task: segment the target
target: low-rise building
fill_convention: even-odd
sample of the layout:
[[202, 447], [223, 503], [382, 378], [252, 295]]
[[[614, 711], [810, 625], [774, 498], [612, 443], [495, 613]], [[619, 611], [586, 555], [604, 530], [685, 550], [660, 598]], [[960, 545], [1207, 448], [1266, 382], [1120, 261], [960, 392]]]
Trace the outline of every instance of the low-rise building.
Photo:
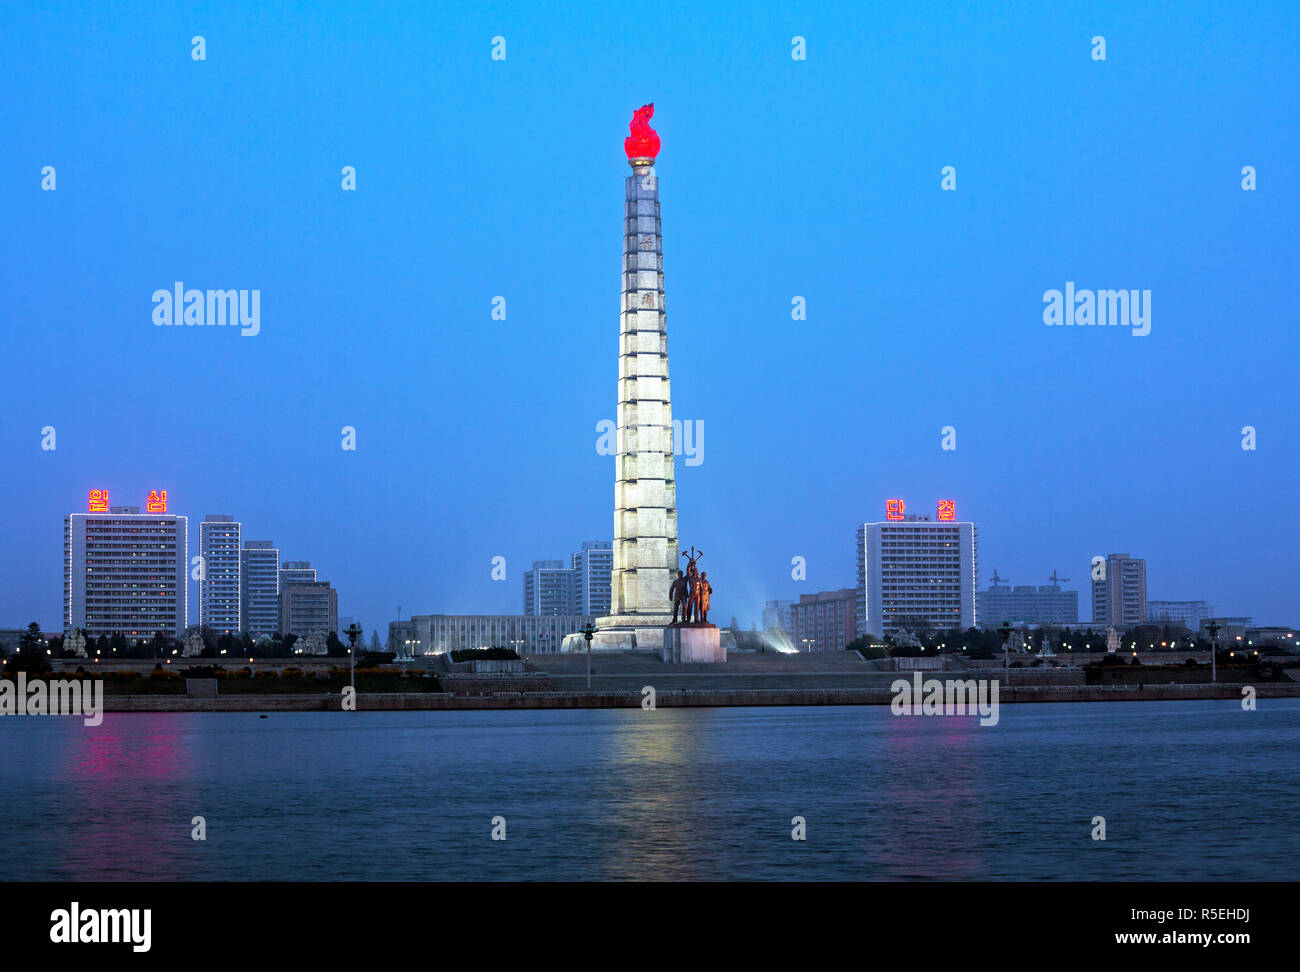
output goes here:
[[578, 633], [589, 623], [594, 623], [594, 617], [586, 615], [435, 615], [416, 615], [407, 620], [389, 623], [389, 647], [403, 657], [416, 657], [468, 648], [498, 647], [514, 649], [521, 654], [558, 652], [566, 634]]
[[800, 595], [799, 601], [790, 605], [790, 627], [788, 631], [792, 647], [799, 651], [841, 651], [857, 637], [856, 622], [856, 588], [851, 588]]
[[280, 629], [282, 634], [296, 634], [302, 639], [314, 634], [327, 634], [338, 631], [338, 616], [337, 593], [328, 581], [299, 581], [287, 584], [280, 589], [279, 602]]

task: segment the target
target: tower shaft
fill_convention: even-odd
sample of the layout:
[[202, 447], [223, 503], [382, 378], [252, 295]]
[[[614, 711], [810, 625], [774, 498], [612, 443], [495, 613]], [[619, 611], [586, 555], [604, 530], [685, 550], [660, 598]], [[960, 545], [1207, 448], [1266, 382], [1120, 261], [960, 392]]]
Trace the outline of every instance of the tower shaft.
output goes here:
[[617, 449], [615, 462], [614, 531], [610, 616], [599, 619], [593, 648], [636, 648], [661, 650], [664, 626], [671, 621], [670, 585], [678, 566], [676, 488], [658, 180], [650, 158], [633, 158], [633, 173], [626, 178], [625, 195], [617, 408]]

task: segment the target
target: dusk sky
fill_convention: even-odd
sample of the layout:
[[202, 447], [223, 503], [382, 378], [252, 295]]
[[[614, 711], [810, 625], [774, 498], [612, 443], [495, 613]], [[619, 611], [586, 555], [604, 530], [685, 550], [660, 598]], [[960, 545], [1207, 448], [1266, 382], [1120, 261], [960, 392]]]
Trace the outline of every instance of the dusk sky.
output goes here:
[[[1293, 3], [1237, 4], [1056, 4], [830, 4], [761, 17], [704, 4], [583, 4], [565, 16], [504, 3], [413, 12], [406, 3], [302, 4], [290, 15], [252, 3], [188, 4], [179, 12], [44, 3], [0, 13], [0, 281], [6, 353], [0, 392], [0, 499], [7, 511], [0, 571], [0, 626], [62, 627], [62, 520], [99, 487], [125, 506], [165, 487], [172, 511], [190, 515], [191, 556], [205, 513], [234, 514], [250, 539], [274, 539], [284, 559], [307, 559], [339, 590], [339, 612], [383, 633], [396, 613], [519, 613], [523, 569], [613, 534], [613, 457], [597, 454], [597, 422], [615, 417], [625, 136], [635, 107], [655, 103], [674, 418], [704, 422], [702, 465], [676, 464], [680, 544], [705, 550], [716, 620], [758, 621], [763, 601], [855, 585], [855, 528], [882, 518], [889, 496], [929, 515], [942, 497], [979, 526], [981, 590], [993, 568], [1016, 584], [1042, 583], [1058, 569], [1089, 616], [1088, 561], [1114, 551], [1147, 558], [1149, 599], [1200, 599], [1264, 623], [1300, 623], [1296, 408], [1300, 8]], [[261, 290], [261, 332], [153, 325], [151, 294], [174, 286]], [[1043, 293], [1074, 286], [1152, 291], [1151, 330], [1044, 326]], [[357, 191], [341, 190], [343, 166], [356, 166]], [[791, 580], [793, 556], [807, 558], [807, 581]], [[945, 165], [956, 166], [957, 191], [939, 188]], [[356, 427], [356, 451], [340, 449], [342, 427]], [[191, 60], [192, 36], [206, 38], [206, 61]], [[57, 168], [57, 190], [41, 191], [45, 165]], [[56, 428], [57, 450], [42, 451], [42, 427]], [[793, 297], [806, 298], [807, 320], [791, 320]], [[946, 425], [956, 427], [956, 451], [939, 448]], [[1106, 37], [1106, 61], [1091, 58], [1093, 36]], [[1242, 191], [1245, 165], [1256, 167], [1258, 189]], [[791, 59], [794, 36], [806, 37], [807, 60]], [[1256, 428], [1257, 450], [1242, 450], [1243, 426]], [[496, 555], [507, 558], [506, 581], [491, 580]], [[506, 297], [507, 319], [492, 320], [493, 297]]]

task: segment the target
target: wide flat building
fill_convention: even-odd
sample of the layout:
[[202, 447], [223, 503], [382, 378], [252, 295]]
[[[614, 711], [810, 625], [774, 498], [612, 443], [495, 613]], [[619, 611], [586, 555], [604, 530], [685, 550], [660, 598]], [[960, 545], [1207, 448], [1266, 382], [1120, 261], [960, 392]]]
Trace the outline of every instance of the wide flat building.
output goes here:
[[578, 632], [595, 619], [590, 616], [524, 615], [434, 615], [415, 615], [408, 620], [389, 622], [389, 647], [403, 657], [442, 653], [465, 648], [498, 647], [514, 649], [521, 654], [551, 653], [559, 651], [565, 636]]
[[876, 637], [925, 624], [936, 630], [967, 629], [976, 624], [976, 589], [978, 573], [978, 543], [975, 523], [953, 519], [931, 520], [926, 516], [904, 514], [901, 501], [890, 500], [888, 520], [862, 524], [858, 531], [858, 585], [856, 593], [856, 632]]
[[1131, 557], [1125, 553], [1114, 553], [1106, 557], [1104, 577], [1092, 581], [1092, 621], [1095, 627], [1114, 627], [1119, 630], [1146, 622], [1146, 565], [1144, 559]]
[[[114, 506], [101, 512], [71, 513], [64, 519], [64, 630], [80, 629], [89, 637], [118, 634], [134, 639], [148, 639], [161, 632], [181, 638], [188, 623], [188, 519], [184, 516], [159, 512], [140, 513], [139, 506]], [[97, 510], [108, 501], [106, 491], [93, 491], [90, 506]], [[102, 504], [94, 495], [103, 492]]]
[[279, 552], [272, 541], [245, 541], [241, 556], [241, 607], [244, 629], [249, 636], [256, 639], [264, 635], [269, 636], [279, 632], [280, 607], [279, 590]]
[[1059, 584], [1011, 586], [994, 571], [989, 588], [977, 593], [977, 613], [979, 626], [985, 628], [997, 627], [1006, 622], [1014, 624], [1035, 624], [1055, 626], [1074, 626], [1078, 621], [1078, 591], [1062, 589]]
[[789, 614], [791, 627], [787, 629], [792, 647], [799, 651], [841, 651], [857, 637], [856, 620], [856, 589], [842, 589], [801, 595], [799, 601], [790, 605]]
[[199, 551], [203, 566], [203, 575], [199, 583], [199, 624], [219, 633], [238, 633], [243, 630], [241, 604], [241, 540], [242, 524], [229, 515], [208, 514], [200, 524]]
[[1245, 643], [1247, 639], [1247, 629], [1253, 627], [1253, 618], [1244, 616], [1220, 617], [1202, 619], [1198, 631], [1198, 636], [1207, 640], [1212, 640], [1209, 627], [1212, 623], [1218, 625], [1217, 635], [1221, 647], [1226, 648], [1232, 647], [1236, 643]]
[[1206, 601], [1181, 601], [1153, 600], [1146, 603], [1146, 621], [1151, 623], [1172, 624], [1182, 624], [1192, 631], [1198, 631], [1202, 621], [1214, 617], [1215, 608]]

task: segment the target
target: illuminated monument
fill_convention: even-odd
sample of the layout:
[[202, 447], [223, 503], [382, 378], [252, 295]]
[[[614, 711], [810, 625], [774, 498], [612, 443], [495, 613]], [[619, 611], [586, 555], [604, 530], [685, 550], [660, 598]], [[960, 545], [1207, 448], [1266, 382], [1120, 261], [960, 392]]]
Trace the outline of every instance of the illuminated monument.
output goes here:
[[[668, 358], [659, 189], [654, 165], [661, 141], [649, 123], [655, 110], [651, 103], [635, 111], [624, 146], [632, 172], [625, 180], [624, 239], [620, 330], [613, 559], [610, 614], [597, 620], [591, 650], [650, 650], [666, 653], [665, 660], [726, 660], [697, 658], [695, 651], [672, 651], [674, 614], [670, 591], [679, 572], [675, 472]], [[569, 635], [563, 647], [567, 650], [585, 648], [582, 635]], [[698, 620], [693, 627], [713, 629], [712, 642], [717, 643], [717, 629]]]
[[[632, 172], [625, 181], [624, 233], [615, 472], [614, 536], [610, 615], [599, 619], [591, 649], [661, 649], [664, 627], [672, 621], [669, 593], [678, 558], [675, 484], [658, 182], [654, 167], [661, 140], [650, 126], [653, 104], [636, 110], [624, 146]], [[581, 636], [570, 636], [564, 648], [586, 648]]]

